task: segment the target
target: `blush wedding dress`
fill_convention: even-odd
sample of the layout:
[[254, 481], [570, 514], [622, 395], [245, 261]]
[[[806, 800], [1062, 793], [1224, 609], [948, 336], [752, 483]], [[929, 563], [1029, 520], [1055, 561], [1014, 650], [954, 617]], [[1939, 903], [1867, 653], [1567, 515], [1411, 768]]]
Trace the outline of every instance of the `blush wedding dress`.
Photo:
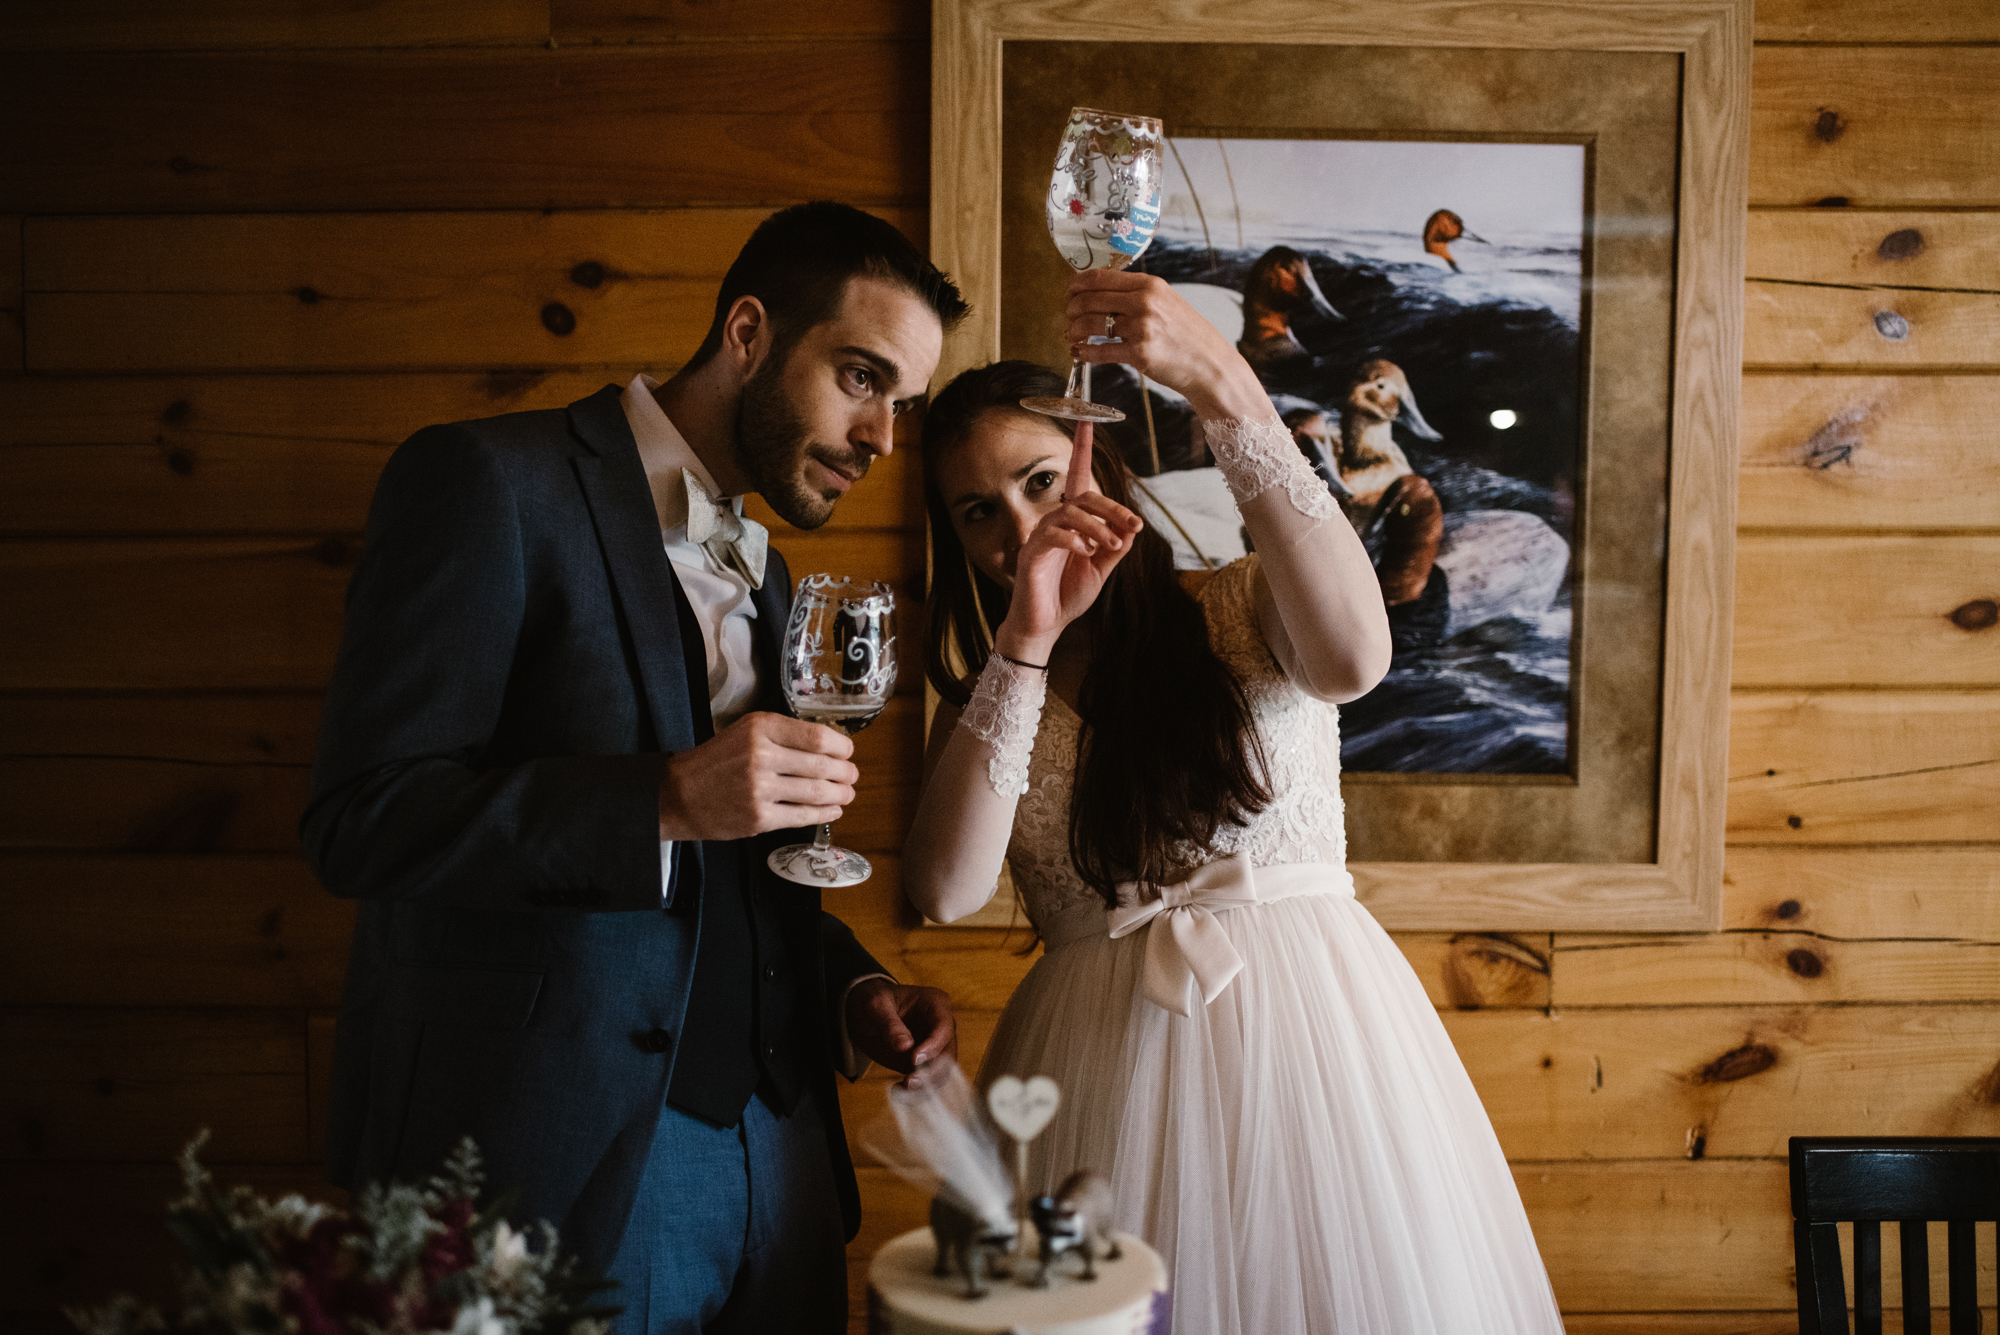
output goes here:
[[[992, 803], [967, 818], [997, 816], [1015, 799], [1006, 853], [1016, 888], [1046, 950], [1007, 1004], [978, 1078], [1049, 1076], [1062, 1088], [1060, 1112], [1033, 1146], [1030, 1189], [1045, 1193], [1075, 1168], [1096, 1168], [1112, 1182], [1117, 1226], [1147, 1239], [1168, 1262], [1178, 1335], [1453, 1335], [1560, 1332], [1561, 1319], [1510, 1170], [1472, 1084], [1410, 964], [1355, 896], [1345, 857], [1337, 710], [1294, 684], [1298, 651], [1269, 642], [1269, 584], [1254, 553], [1213, 576], [1200, 593], [1214, 648], [1242, 682], [1265, 753], [1272, 804], [1244, 827], [1225, 829], [1203, 863], [1166, 889], [1123, 886], [1115, 912], [1076, 875], [1068, 853], [1069, 812], [1080, 719], [1035, 673], [993, 655], [958, 725], [984, 743]], [[1285, 508], [1294, 531], [1338, 516], [1280, 423], [1207, 423], [1207, 435], [1240, 503]]]

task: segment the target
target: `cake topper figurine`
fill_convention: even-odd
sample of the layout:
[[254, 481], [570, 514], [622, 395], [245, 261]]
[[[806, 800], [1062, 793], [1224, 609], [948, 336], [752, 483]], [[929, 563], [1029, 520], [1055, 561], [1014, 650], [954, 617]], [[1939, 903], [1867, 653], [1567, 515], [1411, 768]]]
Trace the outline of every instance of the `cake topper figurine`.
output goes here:
[[929, 1218], [937, 1249], [934, 1273], [941, 1277], [956, 1272], [964, 1279], [967, 1299], [987, 1294], [986, 1278], [1011, 1274], [1005, 1260], [1013, 1251], [1020, 1232], [1015, 1210], [1016, 1194], [993, 1130], [980, 1109], [963, 1071], [947, 1057], [943, 1066], [922, 1088], [892, 1087], [888, 1094], [894, 1129], [880, 1119], [862, 1129], [861, 1142], [875, 1157], [908, 1181], [934, 1194]]
[[[1013, 1075], [1002, 1075], [993, 1081], [987, 1090], [987, 1104], [994, 1121], [1014, 1139], [1016, 1144], [1016, 1190], [1025, 1208], [1028, 1192], [1028, 1146], [1049, 1124], [1060, 1105], [1061, 1091], [1050, 1077], [1037, 1075], [1024, 1082]], [[1025, 1229], [1027, 1221], [1025, 1213], [1020, 1222]]]
[[1068, 1176], [1054, 1196], [1037, 1196], [1028, 1204], [1040, 1242], [1039, 1268], [1033, 1286], [1048, 1288], [1053, 1266], [1059, 1257], [1072, 1251], [1081, 1253], [1084, 1261], [1083, 1280], [1096, 1280], [1096, 1260], [1118, 1261], [1123, 1253], [1111, 1229], [1111, 1186], [1101, 1175], [1084, 1168]]
[[965, 1280], [964, 1296], [972, 1300], [988, 1294], [987, 1276], [1005, 1278], [1013, 1273], [1007, 1258], [1016, 1245], [1018, 1231], [1011, 1209], [998, 1215], [977, 1216], [957, 1206], [943, 1191], [932, 1199], [929, 1220], [936, 1247], [936, 1258], [932, 1273], [942, 1279], [955, 1271]]
[[[860, 1130], [862, 1146], [900, 1176], [933, 1194], [929, 1220], [936, 1250], [932, 1273], [941, 1278], [957, 1273], [964, 1281], [963, 1297], [974, 1300], [989, 1293], [988, 1278], [1019, 1275], [1021, 1284], [1047, 1289], [1059, 1258], [1076, 1251], [1083, 1257], [1082, 1279], [1096, 1280], [1098, 1260], [1117, 1261], [1123, 1254], [1111, 1231], [1111, 1190], [1103, 1176], [1085, 1169], [1070, 1174], [1055, 1194], [1027, 1199], [1029, 1144], [1047, 1128], [1061, 1104], [1061, 1090], [1051, 1078], [1002, 1076], [990, 1083], [982, 1110], [963, 1071], [948, 1057], [921, 1088], [892, 1085], [888, 1097], [892, 1119], [878, 1118]], [[1039, 1264], [1031, 1279], [1025, 1270], [1027, 1230], [1031, 1222], [1039, 1237]], [[1010, 1180], [995, 1127], [1015, 1140], [1016, 1164]], [[1017, 1256], [1025, 1263], [1018, 1271], [1009, 1259]]]

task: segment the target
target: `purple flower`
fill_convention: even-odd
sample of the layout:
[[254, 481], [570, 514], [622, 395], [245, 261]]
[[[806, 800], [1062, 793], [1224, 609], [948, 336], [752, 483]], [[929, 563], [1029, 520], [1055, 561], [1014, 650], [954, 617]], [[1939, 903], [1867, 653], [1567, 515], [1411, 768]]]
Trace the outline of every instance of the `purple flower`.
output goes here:
[[359, 1317], [377, 1326], [388, 1326], [396, 1315], [397, 1295], [394, 1285], [369, 1281], [356, 1271], [348, 1240], [363, 1235], [362, 1226], [346, 1216], [331, 1216], [316, 1223], [303, 1238], [281, 1234], [271, 1242], [280, 1266], [289, 1271], [280, 1302], [281, 1313], [296, 1318], [302, 1335], [352, 1335], [348, 1317]]
[[470, 1201], [455, 1201], [446, 1206], [433, 1217], [446, 1226], [443, 1231], [432, 1235], [425, 1245], [419, 1257], [418, 1265], [427, 1290], [443, 1277], [470, 1268], [476, 1261], [476, 1251], [466, 1228], [474, 1213]]

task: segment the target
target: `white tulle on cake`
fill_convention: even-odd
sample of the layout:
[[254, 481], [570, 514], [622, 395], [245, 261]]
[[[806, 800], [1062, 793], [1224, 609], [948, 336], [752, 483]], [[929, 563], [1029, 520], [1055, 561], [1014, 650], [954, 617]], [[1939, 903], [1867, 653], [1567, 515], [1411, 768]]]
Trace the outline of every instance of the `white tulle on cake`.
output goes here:
[[1175, 1330], [1182, 1335], [1408, 1335], [1561, 1331], [1552, 1293], [1508, 1167], [1474, 1089], [1420, 984], [1392, 940], [1356, 901], [1343, 870], [1327, 867], [1327, 892], [1216, 914], [1245, 966], [1215, 1000], [1188, 1019], [1145, 1000], [1141, 984], [1146, 933], [1110, 940], [1100, 905], [1073, 904], [1042, 926], [1050, 947], [1009, 1002], [981, 1072], [981, 1087], [1001, 1074], [1052, 1076], [1063, 1088], [1064, 1109], [1033, 1149], [1030, 1188], [1046, 1191], [1077, 1167], [1102, 1170], [1113, 1182], [1118, 1224], [1161, 1250], [1171, 1278]]

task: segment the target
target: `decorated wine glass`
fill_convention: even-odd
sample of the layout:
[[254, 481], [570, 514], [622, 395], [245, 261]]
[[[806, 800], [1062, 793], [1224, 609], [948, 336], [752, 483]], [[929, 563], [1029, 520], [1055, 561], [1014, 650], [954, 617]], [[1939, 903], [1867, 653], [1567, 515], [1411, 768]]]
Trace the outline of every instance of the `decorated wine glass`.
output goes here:
[[[1156, 118], [1074, 107], [1059, 143], [1046, 204], [1046, 219], [1057, 249], [1074, 270], [1126, 268], [1148, 247], [1157, 225], [1161, 207], [1163, 126]], [[1035, 412], [1078, 421], [1111, 422], [1124, 420], [1122, 411], [1089, 401], [1090, 366], [1073, 358], [1064, 396], [1024, 398], [1020, 405]], [[1093, 343], [1112, 341], [1116, 317], [1106, 316], [1105, 335], [1090, 338]]]
[[[798, 718], [855, 734], [869, 723], [890, 703], [897, 675], [893, 590], [886, 584], [815, 573], [800, 579], [785, 632], [781, 658], [782, 686], [787, 701]], [[822, 824], [813, 843], [786, 846], [771, 853], [767, 863], [775, 874], [799, 884], [830, 888], [856, 885], [872, 876], [872, 867], [864, 856], [831, 843], [831, 826]]]

